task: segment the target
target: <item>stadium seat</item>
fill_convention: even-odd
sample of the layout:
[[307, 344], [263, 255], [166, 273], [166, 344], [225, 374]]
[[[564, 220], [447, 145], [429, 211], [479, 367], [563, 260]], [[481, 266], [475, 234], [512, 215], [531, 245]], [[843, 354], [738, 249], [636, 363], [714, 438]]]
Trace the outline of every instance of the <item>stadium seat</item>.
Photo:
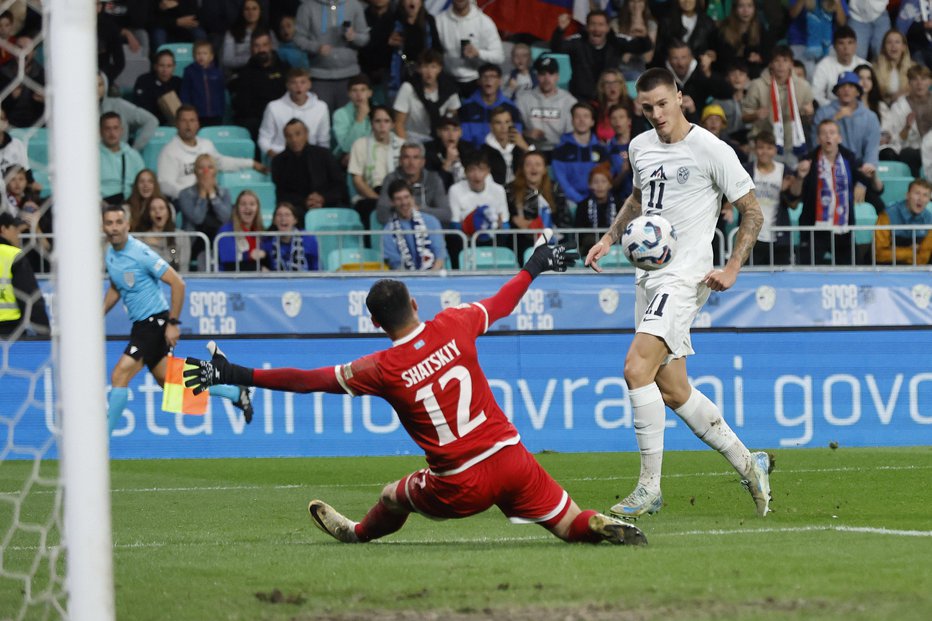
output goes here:
[[906, 163], [898, 161], [879, 161], [877, 168], [877, 174], [882, 179], [897, 177], [910, 177], [912, 174], [910, 168]]
[[221, 186], [229, 190], [232, 200], [235, 202], [238, 195], [244, 190], [253, 190], [259, 198], [261, 216], [265, 227], [270, 224], [274, 213], [276, 202], [276, 191], [275, 186], [267, 176], [250, 169], [245, 169], [238, 171], [222, 172], [217, 180]]
[[252, 140], [249, 130], [244, 127], [232, 125], [217, 125], [219, 126], [202, 127], [198, 133], [199, 136], [210, 140], [216, 144], [230, 140]]
[[194, 61], [193, 52], [193, 43], [180, 43], [167, 43], [160, 46], [157, 51], [168, 50], [174, 54], [176, 66], [175, 65], [174, 76], [182, 77], [184, 69]]
[[884, 185], [884, 189], [881, 197], [885, 205], [889, 205], [893, 203], [901, 201], [905, 199], [909, 184], [913, 182], [913, 177], [909, 176], [903, 177], [889, 177], [882, 179]]
[[[325, 207], [323, 208], [309, 210], [305, 217], [305, 229], [309, 232], [354, 231], [362, 231], [364, 228], [357, 212], [349, 208], [341, 208]], [[363, 244], [361, 235], [322, 235], [317, 237], [321, 257], [329, 257], [331, 252], [338, 249], [361, 248]]]
[[[246, 139], [239, 138], [217, 139], [210, 138], [219, 152], [224, 156], [254, 159], [256, 155], [256, 146], [252, 139], [247, 137]], [[199, 132], [199, 136], [204, 134]]]
[[637, 97], [636, 81], [629, 81], [626, 83], [628, 95], [633, 99]]
[[6, 131], [9, 135], [22, 141], [26, 145], [28, 159], [30, 160], [30, 168], [40, 167], [47, 168], [49, 163], [49, 156], [48, 158], [49, 147], [48, 143], [49, 139], [48, 131], [46, 127], [24, 128], [11, 128]]
[[379, 271], [387, 269], [382, 257], [378, 250], [367, 248], [339, 248], [331, 251], [327, 256], [326, 265], [327, 271]]
[[481, 247], [477, 248], [467, 248], [461, 251], [459, 255], [459, 263], [460, 269], [474, 269], [478, 270], [495, 269], [518, 268], [517, 259], [514, 253], [510, 248], [502, 247]]
[[[795, 207], [787, 210], [789, 215], [790, 222], [790, 226], [796, 227], [799, 226], [799, 221], [802, 209], [802, 202], [799, 202]], [[800, 232], [794, 231], [791, 237], [793, 246], [799, 246], [800, 242]]]
[[604, 268], [612, 268], [631, 267], [631, 264], [625, 255], [621, 246], [616, 244], [611, 247], [608, 255], [599, 260], [600, 266]]
[[142, 151], [143, 158], [146, 168], [157, 171], [158, 159], [162, 149], [177, 133], [176, 127], [171, 126], [158, 126], [152, 137]]
[[[876, 210], [872, 204], [864, 202], [855, 204], [855, 220], [857, 226], [868, 225], [875, 225], [877, 221], [877, 215]], [[873, 231], [867, 230], [859, 230], [855, 232], [855, 243], [859, 245], [863, 244], [871, 245], [874, 235]]]

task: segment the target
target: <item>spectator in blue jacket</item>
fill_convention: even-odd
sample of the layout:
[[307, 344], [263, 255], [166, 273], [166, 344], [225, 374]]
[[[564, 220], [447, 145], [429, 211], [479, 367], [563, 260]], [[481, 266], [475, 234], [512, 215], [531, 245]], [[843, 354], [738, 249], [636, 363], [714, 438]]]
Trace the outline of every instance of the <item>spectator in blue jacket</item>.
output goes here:
[[194, 105], [197, 110], [201, 126], [222, 125], [225, 106], [225, 84], [223, 71], [214, 63], [214, 54], [211, 44], [205, 40], [196, 41], [193, 49], [195, 62], [186, 67], [183, 73], [182, 80], [181, 97], [182, 103]]
[[289, 232], [294, 234], [270, 236], [263, 238], [261, 245], [266, 254], [266, 259], [271, 271], [289, 271], [293, 272], [308, 271], [315, 271], [319, 269], [319, 257], [318, 244], [315, 236], [303, 234], [299, 225], [299, 210], [293, 205], [286, 201], [281, 201], [276, 207], [269, 231], [284, 233]]
[[392, 216], [384, 227], [384, 231], [392, 231], [394, 235], [386, 236], [383, 240], [383, 257], [392, 270], [420, 271], [436, 271], [444, 268], [447, 255], [443, 234], [439, 232], [441, 228], [440, 222], [434, 216], [419, 211], [412, 195], [410, 183], [403, 179], [396, 179], [388, 185], [388, 194], [392, 201], [393, 211]]
[[551, 164], [554, 177], [563, 189], [567, 198], [574, 203], [581, 203], [589, 194], [588, 180], [590, 171], [600, 163], [609, 160], [608, 152], [594, 134], [595, 115], [592, 106], [587, 103], [576, 103], [571, 110], [573, 131], [563, 135], [561, 141], [553, 151]]
[[514, 102], [505, 96], [501, 90], [502, 80], [501, 68], [493, 64], [484, 64], [479, 69], [479, 88], [463, 102], [458, 114], [463, 134], [463, 139], [477, 148], [481, 147], [490, 131], [490, 121], [492, 111], [501, 106], [509, 109], [516, 129], [520, 132], [524, 131], [520, 114]]

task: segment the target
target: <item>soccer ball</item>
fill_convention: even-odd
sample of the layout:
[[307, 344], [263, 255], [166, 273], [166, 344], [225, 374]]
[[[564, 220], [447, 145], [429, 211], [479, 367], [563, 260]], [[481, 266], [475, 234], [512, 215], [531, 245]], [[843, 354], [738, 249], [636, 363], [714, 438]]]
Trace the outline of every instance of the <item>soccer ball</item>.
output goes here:
[[677, 239], [675, 230], [668, 220], [658, 215], [638, 216], [628, 224], [622, 237], [622, 247], [624, 254], [631, 264], [638, 268], [650, 271], [660, 269], [672, 262], [676, 249]]

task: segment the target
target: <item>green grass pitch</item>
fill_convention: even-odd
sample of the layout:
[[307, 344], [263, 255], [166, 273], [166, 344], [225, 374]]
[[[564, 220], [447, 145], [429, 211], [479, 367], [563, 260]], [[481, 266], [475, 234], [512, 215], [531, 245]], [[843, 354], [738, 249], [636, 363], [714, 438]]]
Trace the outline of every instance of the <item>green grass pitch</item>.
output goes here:
[[[403, 530], [378, 542], [352, 546], [337, 543], [312, 527], [306, 511], [307, 500], [318, 496], [356, 520], [364, 514], [384, 484], [424, 465], [415, 457], [360, 458], [121, 461], [111, 464], [117, 618], [136, 620], [487, 619], [605, 619], [622, 620], [753, 619], [926, 620], [932, 617], [932, 447], [885, 449], [842, 449], [776, 450], [773, 514], [757, 519], [751, 500], [723, 459], [711, 451], [666, 453], [663, 486], [666, 505], [662, 512], [639, 522], [651, 542], [647, 548], [571, 545], [556, 540], [540, 527], [512, 525], [495, 509], [466, 520], [437, 522], [413, 515]], [[634, 485], [637, 469], [636, 454], [540, 454], [539, 459], [582, 507], [605, 509]], [[17, 584], [0, 578], [0, 620], [18, 608], [21, 597]], [[0, 463], [2, 490], [17, 489], [30, 464]], [[8, 569], [36, 543], [26, 534], [11, 538], [3, 560]], [[38, 490], [23, 508], [24, 514], [50, 500], [52, 494]], [[3, 504], [0, 525], [6, 531], [11, 515]]]

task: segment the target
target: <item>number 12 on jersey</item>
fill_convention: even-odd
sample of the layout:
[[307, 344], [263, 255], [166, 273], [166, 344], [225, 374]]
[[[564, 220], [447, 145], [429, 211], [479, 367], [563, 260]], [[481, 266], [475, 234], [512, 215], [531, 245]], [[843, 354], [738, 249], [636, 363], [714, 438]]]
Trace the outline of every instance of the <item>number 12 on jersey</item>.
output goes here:
[[456, 379], [460, 390], [457, 402], [456, 423], [455, 429], [451, 429], [451, 423], [442, 410], [433, 391], [433, 382], [419, 389], [415, 397], [416, 401], [423, 401], [427, 413], [438, 434], [438, 445], [444, 446], [466, 435], [487, 419], [483, 411], [474, 418], [470, 418], [472, 387], [471, 378], [468, 370], [464, 366], [458, 365], [453, 367], [438, 379], [438, 383], [441, 391], [445, 390], [449, 382]]

